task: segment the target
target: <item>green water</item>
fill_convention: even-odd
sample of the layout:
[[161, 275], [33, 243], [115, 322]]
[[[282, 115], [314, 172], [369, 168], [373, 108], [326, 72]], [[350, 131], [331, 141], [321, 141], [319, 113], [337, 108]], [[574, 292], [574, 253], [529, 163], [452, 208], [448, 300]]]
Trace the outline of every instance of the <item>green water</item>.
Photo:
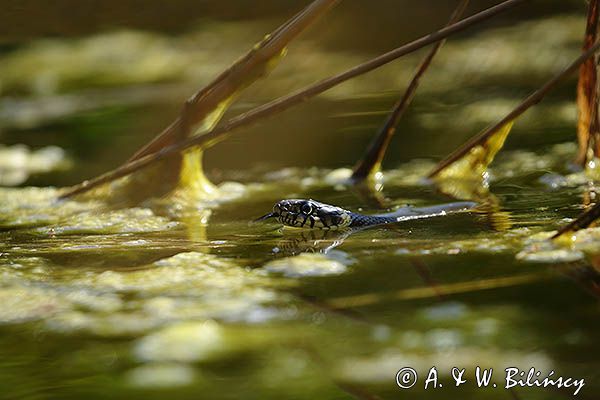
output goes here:
[[[271, 399], [419, 398], [558, 399], [571, 397], [575, 389], [504, 388], [504, 368], [537, 369], [543, 378], [553, 369], [556, 375], [586, 380], [578, 398], [596, 398], [600, 392], [598, 274], [599, 230], [592, 228], [578, 235], [572, 247], [553, 247], [543, 239], [578, 214], [597, 189], [569, 165], [576, 152], [573, 78], [520, 120], [491, 168], [490, 191], [497, 200], [496, 208], [366, 230], [347, 236], [333, 232], [285, 229], [275, 223], [249, 224], [282, 198], [305, 197], [368, 213], [408, 204], [420, 206], [453, 201], [438, 188], [422, 180], [436, 160], [506, 112], [526, 94], [577, 54], [583, 29], [581, 4], [567, 12], [531, 20], [517, 13], [512, 24], [451, 41], [438, 58], [414, 105], [401, 123], [385, 163], [385, 180], [377, 190], [350, 187], [341, 179], [359, 155], [416, 65], [417, 55], [238, 134], [205, 153], [207, 174], [220, 185], [220, 196], [185, 207], [157, 199], [132, 208], [114, 208], [100, 198], [56, 203], [56, 186], [72, 184], [117, 165], [176, 115], [181, 100], [249, 46], [241, 38], [270, 29], [272, 21], [207, 23], [178, 35], [112, 32], [81, 39], [51, 39], [4, 52], [0, 125], [5, 144], [26, 143], [34, 148], [54, 144], [66, 149], [69, 161], [50, 174], [25, 164], [20, 187], [0, 188], [0, 399], [144, 398]], [[232, 114], [368, 57], [306, 41], [300, 43], [296, 56], [242, 98]], [[414, 367], [420, 379], [412, 389], [400, 390], [395, 381], [398, 369]], [[475, 367], [493, 368], [497, 388], [477, 388]], [[444, 387], [424, 389], [425, 378], [434, 365]], [[465, 368], [467, 383], [456, 388], [451, 373], [453, 367]], [[110, 48], [113, 62], [98, 66], [96, 57]], [[290, 73], [306, 53], [319, 56], [304, 60], [302, 75]], [[56, 62], [68, 55], [80, 60], [76, 68]], [[23, 65], [41, 65], [53, 72], [25, 71]], [[213, 44], [215, 31], [232, 46]], [[522, 54], [533, 51], [536, 60], [523, 60]], [[119, 63], [132, 63], [126, 74]]]

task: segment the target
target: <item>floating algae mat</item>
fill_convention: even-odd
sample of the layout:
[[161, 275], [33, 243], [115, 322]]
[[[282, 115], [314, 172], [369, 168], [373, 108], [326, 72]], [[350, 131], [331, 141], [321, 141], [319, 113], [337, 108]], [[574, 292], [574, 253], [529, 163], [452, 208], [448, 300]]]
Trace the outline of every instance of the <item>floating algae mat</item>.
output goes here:
[[[473, 380], [476, 365], [502, 371], [508, 367], [586, 377], [585, 391], [595, 391], [597, 312], [594, 288], [598, 278], [593, 262], [594, 229], [586, 230], [573, 248], [548, 249], [538, 244], [578, 209], [572, 205], [583, 190], [550, 186], [542, 179], [566, 151], [563, 145], [548, 148], [542, 153], [506, 152], [491, 173], [498, 176], [510, 169], [511, 176], [492, 181], [491, 188], [506, 204], [498, 213], [460, 214], [359, 232], [344, 238], [335, 232], [294, 230], [269, 224], [246, 224], [269, 208], [275, 199], [299, 194], [367, 212], [369, 206], [331, 180], [340, 170], [288, 170], [274, 183], [263, 173], [257, 173], [241, 198], [214, 207], [208, 219], [183, 217], [146, 206], [114, 210], [98, 201], [55, 203], [53, 189], [2, 189], [2, 240], [0, 262], [1, 377], [8, 398], [36, 398], [44, 392], [61, 397], [157, 397], [171, 395], [191, 398], [202, 392], [207, 398], [221, 398], [224, 392], [266, 398], [287, 392], [297, 398], [333, 398], [354, 387], [389, 398], [399, 395], [394, 374], [406, 365], [423, 374], [435, 365], [441, 382], [452, 383], [452, 367], [466, 368], [465, 379]], [[445, 201], [433, 188], [408, 178], [431, 164], [410, 162], [388, 172], [385, 190], [394, 204], [426, 204]], [[541, 159], [539, 169], [519, 161], [522, 157]], [[466, 396], [479, 397], [477, 386], [465, 389]], [[424, 398], [428, 393], [417, 386], [412, 392]], [[524, 393], [537, 395], [534, 389], [519, 389]]]
[[[125, 133], [153, 131], [174, 115], [171, 100], [189, 95], [187, 88], [212, 77], [245, 49], [238, 37], [270, 30], [269, 22], [209, 22], [189, 32], [170, 35], [123, 31], [76, 39], [54, 38], [10, 50], [0, 56], [0, 127], [11, 143], [32, 140], [21, 172], [11, 164], [4, 183], [15, 185], [25, 179], [28, 186], [0, 188], [0, 398], [13, 399], [270, 399], [485, 398], [560, 399], [572, 397], [577, 387], [504, 386], [508, 367], [543, 380], [548, 376], [586, 380], [577, 397], [597, 398], [600, 393], [599, 355], [600, 232], [594, 227], [577, 232], [568, 242], [552, 243], [547, 239], [595, 198], [596, 187], [569, 165], [578, 150], [573, 142], [576, 119], [572, 82], [517, 121], [505, 147], [489, 169], [489, 189], [495, 202], [475, 210], [365, 230], [348, 235], [343, 232], [293, 229], [271, 222], [249, 224], [283, 198], [311, 198], [365, 214], [385, 212], [405, 205], [424, 206], [455, 201], [424, 178], [439, 159], [481, 128], [499, 119], [526, 93], [578, 54], [584, 27], [582, 14], [543, 17], [448, 41], [424, 81], [391, 146], [376, 192], [348, 185], [352, 165], [398, 95], [385, 92], [403, 87], [412, 74], [417, 55], [340, 87], [298, 110], [283, 114], [205, 152], [206, 173], [218, 185], [210, 200], [182, 206], [173, 198], [154, 199], [129, 207], [118, 207], [99, 196], [57, 201], [58, 185], [71, 184], [123, 162], [138, 142]], [[297, 86], [294, 64], [303, 58], [304, 79], [313, 80], [368, 57], [319, 45], [302, 40], [290, 56], [253, 95], [270, 97]], [[58, 169], [32, 167], [37, 141], [49, 134], [63, 139], [50, 164]], [[488, 388], [477, 387], [477, 366], [494, 372]], [[419, 376], [415, 386], [411, 386], [409, 367]], [[455, 378], [462, 368], [464, 384], [457, 388]], [[424, 388], [434, 366], [437, 380]]]

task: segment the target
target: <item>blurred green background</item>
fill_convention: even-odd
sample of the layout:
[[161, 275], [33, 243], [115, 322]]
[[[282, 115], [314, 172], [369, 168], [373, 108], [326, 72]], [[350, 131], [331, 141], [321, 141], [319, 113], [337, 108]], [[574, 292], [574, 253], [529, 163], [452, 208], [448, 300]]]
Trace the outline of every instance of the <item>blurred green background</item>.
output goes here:
[[[191, 1], [158, 2], [152, 1], [61, 1], [49, 3], [37, 1], [4, 1], [0, 21], [0, 139], [5, 145], [24, 143], [34, 148], [57, 144], [74, 161], [78, 168], [62, 169], [59, 174], [34, 176], [29, 184], [68, 185], [116, 166], [175, 118], [183, 101], [208, 82], [257, 41], [305, 4], [299, 1], [237, 1], [231, 2]], [[402, 120], [386, 163], [392, 167], [415, 157], [440, 157], [493, 121], [570, 60], [578, 51], [586, 5], [578, 1], [530, 1], [451, 39], [434, 64], [406, 117]], [[205, 166], [217, 181], [223, 171], [256, 167], [311, 166], [339, 167], [353, 164], [407, 82], [424, 51], [404, 58], [332, 90], [309, 102], [243, 131], [208, 152]], [[454, 5], [454, 1], [345, 1], [291, 45], [289, 55], [268, 79], [253, 85], [231, 109], [228, 117], [351, 66], [443, 26]], [[529, 114], [529, 126], [517, 125], [507, 147], [524, 148], [559, 142], [571, 137], [574, 119], [573, 82], [558, 89], [544, 105], [553, 106], [541, 118], [552, 118], [551, 128]], [[493, 1], [473, 1], [468, 13], [493, 5]]]
[[[306, 103], [237, 133], [205, 153], [206, 172], [215, 183], [233, 180], [234, 199], [214, 199], [187, 210], [147, 206], [111, 210], [96, 198], [56, 203], [54, 187], [73, 184], [119, 165], [176, 117], [184, 101], [307, 2], [301, 1], [27, 1], [2, 0], [0, 11], [0, 187], [0, 207], [0, 399], [136, 398], [279, 399], [413, 398], [570, 399], [572, 391], [520, 389], [513, 391], [450, 387], [450, 367], [474, 368], [516, 366], [587, 379], [579, 398], [597, 399], [599, 392], [597, 231], [590, 230], [573, 249], [545, 249], [538, 241], [581, 211], [581, 204], [595, 197], [595, 186], [576, 183], [569, 165], [575, 153], [575, 75], [517, 121], [504, 150], [491, 167], [491, 191], [499, 205], [488, 213], [457, 215], [361, 232], [346, 239], [284, 229], [268, 224], [247, 226], [249, 221], [269, 211], [276, 199], [307, 196], [364, 212], [382, 211], [371, 199], [336, 181], [331, 169], [353, 165], [406, 86], [425, 49], [333, 89]], [[420, 180], [438, 159], [499, 118], [579, 54], [585, 25], [586, 2], [579, 0], [532, 0], [450, 39], [435, 60], [395, 136], [384, 164], [386, 180], [383, 192], [385, 206], [449, 202], [448, 196]], [[226, 114], [225, 119], [442, 27], [457, 2], [446, 0], [346, 0], [291, 45], [288, 55], [269, 77], [251, 86]], [[393, 381], [396, 370], [410, 365], [422, 373], [434, 365], [438, 366], [445, 390], [400, 392]], [[468, 15], [495, 2], [480, 0], [471, 2]], [[326, 254], [326, 245], [339, 246]]]

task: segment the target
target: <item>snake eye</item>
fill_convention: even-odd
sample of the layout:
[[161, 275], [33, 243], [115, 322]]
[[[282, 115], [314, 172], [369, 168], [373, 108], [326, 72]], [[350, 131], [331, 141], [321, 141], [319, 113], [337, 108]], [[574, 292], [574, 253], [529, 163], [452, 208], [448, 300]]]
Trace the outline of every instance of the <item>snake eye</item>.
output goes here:
[[308, 203], [304, 203], [301, 207], [302, 214], [303, 213], [307, 215], [311, 214], [313, 210], [313, 207]]

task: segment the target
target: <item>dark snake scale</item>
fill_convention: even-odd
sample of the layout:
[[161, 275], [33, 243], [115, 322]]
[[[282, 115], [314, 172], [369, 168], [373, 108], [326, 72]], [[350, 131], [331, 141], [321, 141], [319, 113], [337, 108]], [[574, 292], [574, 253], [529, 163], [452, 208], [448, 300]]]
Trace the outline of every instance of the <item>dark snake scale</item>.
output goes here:
[[390, 213], [370, 215], [359, 214], [336, 206], [326, 204], [310, 199], [287, 199], [277, 202], [274, 206], [272, 212], [258, 219], [259, 220], [274, 218], [284, 225], [293, 227], [319, 229], [363, 228], [399, 222], [407, 220], [426, 218], [445, 215], [449, 212], [472, 209], [476, 204], [472, 202], [458, 202], [426, 207], [404, 207]]

